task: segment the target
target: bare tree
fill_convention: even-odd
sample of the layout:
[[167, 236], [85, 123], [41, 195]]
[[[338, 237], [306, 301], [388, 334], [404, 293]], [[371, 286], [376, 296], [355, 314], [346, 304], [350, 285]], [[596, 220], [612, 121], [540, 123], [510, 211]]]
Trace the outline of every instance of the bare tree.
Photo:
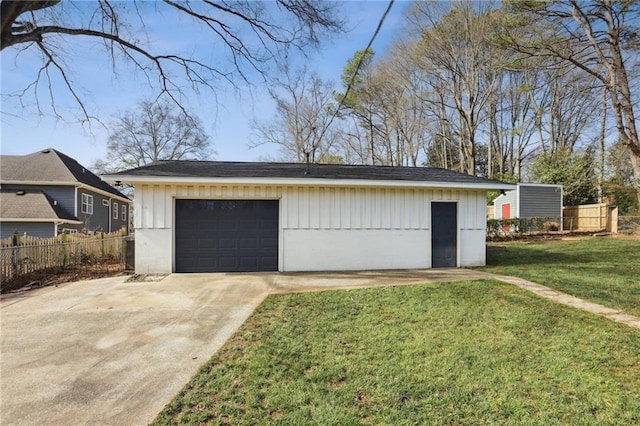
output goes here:
[[621, 143], [628, 147], [634, 172], [637, 195], [640, 201], [640, 136], [638, 132], [635, 101], [629, 78], [634, 56], [630, 52], [629, 47], [637, 46], [639, 29], [637, 16], [640, 12], [640, 3], [634, 0], [560, 0], [552, 2], [538, 2], [516, 1], [508, 3], [512, 11], [519, 13], [522, 19], [512, 21], [517, 24], [515, 30], [521, 32], [523, 28], [530, 27], [526, 37], [514, 36], [513, 28], [506, 27], [502, 38], [516, 51], [532, 56], [552, 58], [570, 65], [596, 79], [606, 88]]
[[255, 139], [250, 146], [254, 147], [266, 144], [276, 144], [282, 148], [284, 159], [293, 161], [304, 162], [308, 154], [311, 162], [326, 162], [331, 156], [331, 149], [337, 137], [336, 132], [329, 128], [338, 103], [333, 98], [333, 84], [323, 80], [315, 73], [309, 73], [306, 67], [293, 72], [289, 67], [285, 67], [280, 78], [276, 79], [275, 85], [271, 87], [269, 91], [276, 104], [276, 113], [272, 119], [264, 121], [254, 121], [252, 125]]
[[[39, 113], [45, 108], [38, 98], [40, 86], [45, 86], [53, 113], [60, 116], [56, 108], [54, 84], [59, 78], [79, 106], [85, 119], [93, 118], [87, 109], [78, 87], [71, 77], [72, 66], [64, 58], [73, 54], [71, 45], [79, 38], [101, 42], [115, 72], [121, 60], [127, 61], [146, 76], [148, 84], [157, 90], [158, 96], [168, 96], [180, 107], [185, 86], [197, 91], [203, 88], [215, 90], [215, 83], [221, 80], [234, 84], [250, 82], [256, 74], [265, 78], [269, 66], [287, 56], [291, 49], [301, 50], [317, 44], [327, 34], [341, 31], [343, 22], [335, 16], [336, 3], [307, 0], [279, 0], [275, 2], [233, 1], [216, 2], [209, 0], [189, 2], [166, 0], [159, 2], [97, 0], [93, 2], [48, 0], [15, 1], [3, 0], [0, 4], [1, 25], [0, 32], [0, 49], [6, 56], [10, 50], [15, 56], [26, 50], [38, 51], [42, 61], [40, 68], [34, 72], [33, 82], [14, 96], [34, 95]], [[147, 35], [147, 21], [164, 14], [173, 14], [184, 19], [186, 25], [203, 29], [215, 54], [213, 58], [207, 53], [196, 56], [183, 52], [172, 52], [163, 44], [154, 44]], [[172, 36], [180, 36], [180, 30], [174, 29]]]
[[420, 36], [417, 46], [422, 61], [420, 66], [435, 92], [442, 94], [430, 100], [437, 102], [432, 106], [436, 115], [442, 115], [443, 111], [451, 110], [455, 113], [447, 124], [455, 135], [458, 143], [461, 171], [470, 174], [476, 174], [476, 153], [481, 129], [486, 124], [487, 110], [501, 71], [501, 49], [497, 49], [487, 41], [488, 35], [492, 32], [496, 22], [491, 12], [492, 8], [490, 3], [477, 4], [462, 1], [446, 4], [434, 2], [418, 3], [413, 7], [411, 20]]
[[195, 115], [184, 112], [168, 101], [162, 102], [141, 101], [135, 110], [129, 110], [122, 113], [109, 127], [112, 129], [107, 143], [107, 155], [104, 160], [100, 160], [93, 164], [92, 168], [100, 173], [111, 173], [130, 168], [140, 167], [161, 160], [200, 159], [208, 159], [212, 153], [211, 144], [208, 137], [203, 130], [201, 122]]

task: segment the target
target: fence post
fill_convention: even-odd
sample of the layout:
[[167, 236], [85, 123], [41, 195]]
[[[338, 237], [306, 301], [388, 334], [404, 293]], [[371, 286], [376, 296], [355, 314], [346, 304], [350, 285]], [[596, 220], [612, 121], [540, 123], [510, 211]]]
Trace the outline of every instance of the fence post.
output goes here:
[[609, 208], [610, 214], [610, 229], [608, 229], [608, 233], [609, 232], [616, 234], [618, 233], [618, 207], [611, 207]]
[[12, 259], [13, 277], [18, 276], [19, 271], [18, 264], [19, 264], [18, 259], [18, 246], [20, 242], [19, 234], [16, 230], [12, 236]]
[[64, 268], [67, 264], [67, 234], [62, 234], [61, 238], [62, 246], [62, 265]]

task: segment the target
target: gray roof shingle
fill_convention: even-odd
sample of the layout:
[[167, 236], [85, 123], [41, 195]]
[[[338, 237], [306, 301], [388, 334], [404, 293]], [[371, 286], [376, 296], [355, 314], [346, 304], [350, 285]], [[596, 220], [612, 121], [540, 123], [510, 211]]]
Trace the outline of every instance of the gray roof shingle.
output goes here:
[[62, 220], [77, 221], [74, 217], [63, 209], [41, 191], [8, 191], [4, 190], [0, 192], [0, 219], [32, 219], [55, 220]]
[[22, 156], [4, 155], [0, 156], [0, 182], [40, 182], [44, 184], [54, 182], [74, 183], [79, 182], [120, 197], [127, 198], [122, 193], [105, 182], [74, 159], [54, 149], [50, 148]]
[[308, 167], [310, 172], [306, 175], [307, 165], [303, 163], [237, 162], [181, 160], [161, 161], [148, 165], [124, 171], [110, 175], [113, 179], [118, 176], [187, 177], [233, 178], [290, 178], [388, 180], [434, 182], [445, 182], [465, 184], [502, 184], [502, 182], [465, 174], [446, 169], [426, 167], [401, 167], [379, 166], [312, 164]]

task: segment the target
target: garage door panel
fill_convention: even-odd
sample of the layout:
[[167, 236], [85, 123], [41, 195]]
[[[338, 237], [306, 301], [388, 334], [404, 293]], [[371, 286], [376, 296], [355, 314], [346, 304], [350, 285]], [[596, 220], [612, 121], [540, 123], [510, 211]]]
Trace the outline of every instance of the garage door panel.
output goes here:
[[239, 242], [238, 248], [241, 250], [254, 250], [259, 248], [260, 247], [259, 242], [259, 240], [255, 238], [249, 238], [247, 239], [241, 239]]
[[224, 250], [234, 250], [238, 248], [238, 241], [234, 239], [224, 238], [223, 238], [219, 240], [219, 248], [221, 251]]
[[277, 238], [265, 238], [261, 240], [261, 248], [264, 249], [277, 249], [278, 245], [278, 241]]
[[259, 232], [261, 228], [261, 224], [254, 220], [248, 220], [244, 219], [246, 220], [240, 220], [240, 227], [246, 230], [249, 230]]
[[239, 257], [239, 266], [243, 268], [252, 268], [256, 269], [259, 267], [260, 263], [257, 257], [256, 257], [250, 256], [252, 257]]
[[198, 249], [213, 249], [217, 248], [217, 244], [215, 244], [215, 241], [200, 239], [197, 240], [198, 244]]
[[233, 269], [237, 267], [237, 258], [235, 257], [231, 257], [222, 256], [218, 257], [219, 264], [217, 265], [221, 268], [228, 268]]
[[176, 200], [175, 215], [175, 266], [176, 272], [277, 271], [278, 263], [278, 201], [274, 200]]
[[217, 230], [222, 231], [230, 232], [231, 231], [237, 231], [239, 228], [238, 224], [238, 220], [234, 218], [229, 218], [225, 219], [220, 219], [217, 223]]
[[261, 266], [260, 266], [262, 270], [277, 270], [278, 261], [278, 257], [262, 257], [261, 262]]

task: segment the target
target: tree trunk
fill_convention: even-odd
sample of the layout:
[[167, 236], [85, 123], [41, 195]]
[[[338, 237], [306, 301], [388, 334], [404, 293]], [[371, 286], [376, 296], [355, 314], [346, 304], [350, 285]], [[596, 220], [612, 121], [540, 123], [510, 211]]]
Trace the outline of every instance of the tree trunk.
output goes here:
[[605, 147], [606, 125], [607, 99], [607, 91], [606, 87], [603, 87], [602, 92], [602, 119], [601, 121], [600, 146], [599, 167], [600, 169], [598, 187], [598, 202], [603, 204], [603, 186], [604, 182], [605, 166]]
[[634, 175], [634, 186], [636, 191], [636, 195], [638, 200], [638, 206], [640, 206], [640, 158], [632, 153], [630, 153], [631, 162]]

